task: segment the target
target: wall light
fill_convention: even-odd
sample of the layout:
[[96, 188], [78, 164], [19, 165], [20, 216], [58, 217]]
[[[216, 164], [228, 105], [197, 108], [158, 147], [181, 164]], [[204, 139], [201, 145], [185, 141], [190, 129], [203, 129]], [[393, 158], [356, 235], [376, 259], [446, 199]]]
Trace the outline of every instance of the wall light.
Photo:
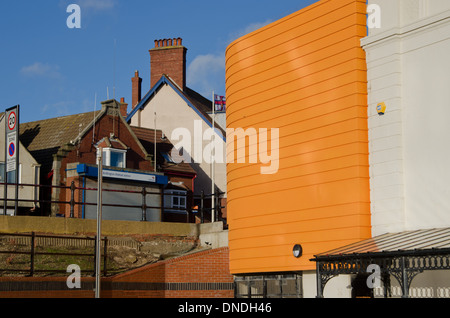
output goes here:
[[295, 258], [298, 258], [302, 256], [302, 251], [303, 253], [302, 246], [300, 244], [296, 244], [293, 248], [293, 254]]

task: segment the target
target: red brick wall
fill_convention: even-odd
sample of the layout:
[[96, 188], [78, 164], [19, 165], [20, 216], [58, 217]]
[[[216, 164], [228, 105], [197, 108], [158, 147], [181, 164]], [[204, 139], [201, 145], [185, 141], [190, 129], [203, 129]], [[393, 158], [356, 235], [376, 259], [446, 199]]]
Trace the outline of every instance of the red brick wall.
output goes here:
[[[116, 137], [119, 139], [130, 148], [127, 152], [127, 161], [126, 166], [130, 169], [135, 169], [153, 171], [154, 169], [151, 160], [146, 159], [145, 156], [136, 140], [133, 137], [124, 123], [116, 116], [105, 115], [100, 120], [96, 122], [95, 129], [95, 142], [96, 142], [105, 137], [109, 137], [112, 132], [114, 131]], [[77, 162], [88, 164], [96, 164], [96, 149], [92, 143], [93, 128], [92, 127], [82, 140], [80, 145], [72, 151], [62, 160], [60, 172], [64, 177], [67, 164]]]
[[[199, 298], [203, 297], [214, 298], [231, 298], [235, 295], [232, 288], [233, 278], [229, 270], [229, 263], [228, 248], [217, 249], [196, 253], [161, 262], [117, 276], [113, 278], [113, 283], [123, 283], [136, 282], [150, 284], [153, 288], [155, 283], [164, 283], [166, 287], [161, 290], [147, 291], [131, 291], [125, 292], [117, 290], [111, 292], [111, 297], [116, 297], [115, 293], [123, 297], [127, 296], [132, 297], [143, 296], [165, 298]], [[106, 297], [109, 292], [105, 292]]]
[[[233, 285], [233, 278], [229, 270], [229, 248], [220, 248], [187, 255], [140, 268], [117, 276], [102, 279], [101, 285], [102, 289], [101, 298], [233, 298], [234, 294]], [[93, 298], [95, 282], [94, 278], [82, 278], [82, 290], [70, 290], [65, 287], [67, 277], [53, 278], [27, 278], [0, 278], [0, 298]]]
[[[145, 158], [145, 155], [142, 151], [139, 145], [125, 125], [117, 116], [106, 115], [96, 122], [95, 129], [95, 141], [97, 142], [103, 138], [109, 136], [114, 131], [117, 138], [118, 138], [130, 148], [127, 152], [126, 156], [127, 160], [126, 167], [130, 169], [135, 169], [147, 171], [153, 171], [154, 169], [152, 161]], [[70, 186], [72, 181], [75, 181], [78, 188], [83, 186], [78, 178], [66, 178], [66, 174], [67, 164], [72, 163], [97, 164], [96, 153], [96, 149], [92, 143], [93, 128], [91, 128], [81, 141], [80, 145], [66, 155], [61, 162], [61, 167], [59, 171], [61, 175], [61, 186]], [[60, 190], [59, 200], [64, 201], [70, 201], [70, 190]], [[60, 204], [60, 211], [64, 212], [67, 217], [69, 214], [69, 207], [65, 204]], [[77, 206], [75, 213], [75, 217], [81, 217], [81, 206]], [[76, 191], [76, 201], [80, 203], [81, 191]]]
[[157, 48], [150, 50], [151, 62], [151, 88], [161, 79], [162, 75], [168, 75], [183, 91], [186, 84], [186, 55], [187, 49], [182, 46], [172, 46], [168, 47]]

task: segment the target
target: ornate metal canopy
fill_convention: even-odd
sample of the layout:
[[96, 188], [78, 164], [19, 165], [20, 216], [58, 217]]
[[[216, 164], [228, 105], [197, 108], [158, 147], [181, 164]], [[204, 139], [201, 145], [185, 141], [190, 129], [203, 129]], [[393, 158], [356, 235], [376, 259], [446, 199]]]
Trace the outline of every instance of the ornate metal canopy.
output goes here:
[[387, 286], [391, 275], [396, 278], [402, 289], [403, 297], [407, 298], [412, 280], [420, 273], [426, 270], [435, 270], [450, 269], [450, 228], [436, 229], [411, 231], [396, 233], [389, 233], [317, 255], [311, 260], [316, 262], [317, 280], [317, 297], [322, 298], [325, 285], [332, 278], [341, 274], [360, 274], [367, 273], [368, 265], [378, 265], [380, 278], [383, 283], [386, 297], [387, 293]]

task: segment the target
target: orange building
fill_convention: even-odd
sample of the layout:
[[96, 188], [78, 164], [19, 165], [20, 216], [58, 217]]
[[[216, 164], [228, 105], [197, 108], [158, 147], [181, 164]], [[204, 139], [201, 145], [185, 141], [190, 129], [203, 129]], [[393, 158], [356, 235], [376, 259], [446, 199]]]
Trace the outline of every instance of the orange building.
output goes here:
[[[247, 155], [245, 163], [228, 163], [228, 206], [230, 269], [233, 275], [267, 275], [276, 273], [284, 275], [314, 273], [316, 263], [310, 260], [314, 255], [371, 237], [367, 105], [367, 69], [365, 55], [359, 40], [366, 35], [366, 0], [321, 0], [314, 4], [242, 37], [230, 44], [226, 52], [227, 126], [236, 129], [279, 128], [278, 170], [271, 174], [261, 174], [264, 163], [251, 163], [249, 153], [251, 145], [246, 142]], [[232, 155], [238, 151], [229, 136], [227, 153]], [[294, 245], [301, 245], [302, 253], [298, 258], [293, 256]]]

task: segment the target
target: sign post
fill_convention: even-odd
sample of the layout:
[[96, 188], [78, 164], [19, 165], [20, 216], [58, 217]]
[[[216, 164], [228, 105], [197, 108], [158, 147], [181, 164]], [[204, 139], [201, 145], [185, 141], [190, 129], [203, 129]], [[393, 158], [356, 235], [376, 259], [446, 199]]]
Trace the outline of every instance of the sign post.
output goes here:
[[14, 214], [16, 217], [18, 210], [18, 197], [19, 169], [19, 140], [18, 136], [19, 120], [19, 110], [20, 106], [18, 105], [13, 107], [6, 110], [5, 115], [5, 163], [4, 174], [5, 178], [4, 193], [4, 215], [8, 214], [7, 213], [7, 185], [9, 181], [8, 178], [8, 173], [13, 172], [15, 173], [15, 210]]

